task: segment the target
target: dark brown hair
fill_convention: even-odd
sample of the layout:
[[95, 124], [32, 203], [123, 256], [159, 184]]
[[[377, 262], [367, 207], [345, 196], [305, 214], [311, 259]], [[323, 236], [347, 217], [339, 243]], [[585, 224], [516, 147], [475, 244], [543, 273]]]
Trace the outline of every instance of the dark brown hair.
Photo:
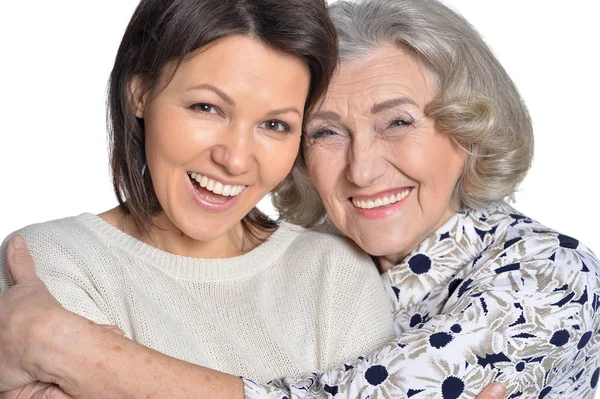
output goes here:
[[[242, 35], [254, 37], [276, 50], [298, 57], [309, 67], [311, 81], [304, 113], [309, 112], [324, 93], [337, 65], [337, 42], [335, 30], [329, 18], [325, 0], [142, 0], [134, 13], [121, 42], [110, 78], [108, 93], [108, 126], [110, 142], [110, 157], [114, 190], [123, 212], [129, 213], [140, 230], [147, 233], [152, 225], [152, 217], [162, 210], [152, 185], [150, 174], [146, 169], [144, 121], [136, 118], [130, 95], [130, 82], [135, 77], [141, 80], [143, 94], [147, 92], [156, 85], [166, 64], [172, 61], [181, 62], [187, 54], [216, 40], [233, 35]], [[243, 220], [244, 231], [251, 233], [250, 226], [262, 229], [267, 229], [274, 226], [272, 221], [255, 208]]]

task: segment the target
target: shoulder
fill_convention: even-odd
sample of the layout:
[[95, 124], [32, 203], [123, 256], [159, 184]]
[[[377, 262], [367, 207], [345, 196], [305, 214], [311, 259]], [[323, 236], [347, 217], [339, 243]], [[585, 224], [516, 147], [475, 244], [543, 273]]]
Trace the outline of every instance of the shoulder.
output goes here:
[[23, 236], [34, 261], [38, 274], [44, 279], [50, 275], [67, 274], [73, 276], [80, 276], [87, 275], [90, 269], [94, 269], [97, 262], [101, 259], [106, 259], [107, 244], [95, 230], [94, 223], [102, 222], [98, 217], [91, 214], [83, 214], [78, 216], [70, 217], [27, 226], [9, 235], [4, 241], [0, 250], [0, 264], [4, 270], [7, 242], [17, 234]]
[[59, 255], [67, 251], [74, 251], [78, 252], [98, 239], [89, 225], [89, 220], [96, 217], [90, 214], [83, 214], [78, 216], [64, 218], [36, 224], [30, 225], [12, 233], [4, 240], [3, 247], [14, 235], [21, 235], [25, 240], [32, 255], [39, 256], [50, 250], [54, 255]]
[[504, 204], [500, 204], [481, 214], [474, 223], [484, 218], [488, 224], [493, 220], [494, 228], [492, 240], [486, 247], [481, 256], [490, 267], [489, 271], [498, 278], [509, 278], [519, 276], [519, 280], [526, 281], [530, 277], [535, 277], [535, 285], [538, 291], [543, 288], [554, 289], [566, 285], [574, 286], [582, 284], [600, 287], [600, 261], [587, 247], [574, 237], [558, 232], [548, 227]]
[[569, 254], [598, 264], [598, 260], [591, 250], [577, 239], [569, 235], [564, 234], [546, 226], [506, 205], [501, 205], [496, 208], [495, 214], [504, 221], [496, 233], [496, 246], [501, 246], [504, 250], [502, 255], [507, 257], [511, 255], [531, 259], [535, 258], [548, 259], [554, 262], [559, 262]]
[[370, 270], [376, 268], [367, 253], [363, 251], [348, 238], [336, 235], [330, 233], [308, 230], [298, 226], [289, 227], [295, 231], [295, 236], [289, 248], [289, 252], [301, 255], [304, 258], [318, 259], [323, 266], [338, 268], [353, 267], [369, 269]]
[[381, 280], [378, 272], [370, 257], [353, 243], [349, 239], [328, 233], [312, 231], [296, 226], [284, 223], [282, 227], [293, 231], [294, 236], [289, 245], [282, 254], [282, 261], [288, 265], [287, 272], [299, 276], [305, 282], [312, 281], [316, 284], [334, 287], [345, 286], [362, 287], [367, 279], [381, 285]]

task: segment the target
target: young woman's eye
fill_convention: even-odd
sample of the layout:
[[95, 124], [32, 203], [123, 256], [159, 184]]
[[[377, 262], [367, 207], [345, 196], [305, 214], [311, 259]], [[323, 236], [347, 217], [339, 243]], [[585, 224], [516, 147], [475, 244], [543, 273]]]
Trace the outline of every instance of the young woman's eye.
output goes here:
[[195, 103], [197, 104], [192, 104], [189, 108], [193, 111], [197, 111], [212, 114], [218, 114], [219, 112], [218, 108], [210, 104], [204, 103]]
[[291, 131], [290, 126], [287, 124], [281, 121], [277, 120], [267, 120], [259, 125], [259, 127], [275, 132], [284, 132], [286, 133]]

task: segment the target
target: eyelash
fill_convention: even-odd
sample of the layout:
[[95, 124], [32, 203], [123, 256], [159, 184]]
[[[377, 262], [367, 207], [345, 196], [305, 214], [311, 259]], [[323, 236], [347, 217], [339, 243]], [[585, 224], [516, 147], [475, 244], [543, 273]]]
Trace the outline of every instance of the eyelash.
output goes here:
[[392, 128], [401, 127], [408, 127], [413, 125], [414, 121], [412, 120], [403, 119], [399, 118], [401, 119], [395, 119], [390, 122], [388, 126]]
[[[290, 126], [286, 123], [279, 120], [268, 120], [263, 122], [258, 126], [263, 128], [263, 124], [265, 129], [276, 132], [282, 132], [289, 133], [291, 130]], [[277, 128], [279, 129], [274, 130], [267, 127], [267, 124], [271, 124], [272, 123], [279, 125], [282, 129]]]
[[[314, 139], [317, 140], [324, 137], [336, 135], [337, 133], [331, 129], [323, 128], [316, 130], [311, 136], [310, 134], [310, 139]], [[413, 120], [403, 119], [393, 119], [388, 125], [389, 128], [393, 128], [408, 127], [412, 126], [415, 122]]]
[[[312, 141], [313, 139], [315, 140], [328, 136], [332, 136], [336, 134], [337, 133], [330, 129], [319, 129], [309, 136]], [[326, 133], [332, 133], [330, 134], [324, 134]]]
[[[189, 109], [193, 111], [197, 111], [205, 113], [214, 114], [220, 114], [220, 109], [217, 107], [207, 103], [196, 103], [189, 106]], [[206, 110], [206, 108], [215, 110], [215, 112], [210, 112]]]
[[[286, 123], [279, 120], [272, 119], [262, 122], [259, 126], [271, 131], [278, 132], [282, 132], [289, 133], [291, 130], [290, 126]], [[211, 114], [221, 114], [220, 108], [207, 103], [196, 103], [189, 106], [189, 110], [196, 111]], [[277, 124], [278, 128], [274, 130], [266, 126], [272, 123]], [[209, 111], [214, 110], [214, 113]]]

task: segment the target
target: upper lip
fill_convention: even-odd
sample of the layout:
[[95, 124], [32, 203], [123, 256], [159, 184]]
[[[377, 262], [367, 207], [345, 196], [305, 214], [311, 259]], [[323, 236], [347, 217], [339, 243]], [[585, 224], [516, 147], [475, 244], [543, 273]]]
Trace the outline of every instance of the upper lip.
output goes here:
[[194, 173], [199, 174], [208, 178], [216, 181], [221, 183], [225, 185], [236, 186], [248, 186], [247, 184], [238, 182], [234, 182], [229, 180], [214, 176], [214, 175], [204, 173], [195, 171], [188, 171], [187, 173], [189, 174]]
[[414, 187], [406, 186], [404, 187], [398, 187], [390, 189], [381, 190], [381, 191], [375, 193], [365, 194], [357, 194], [350, 197], [349, 198], [350, 200], [355, 199], [365, 200], [377, 198], [387, 195], [396, 194], [403, 191], [407, 189], [411, 189]]

